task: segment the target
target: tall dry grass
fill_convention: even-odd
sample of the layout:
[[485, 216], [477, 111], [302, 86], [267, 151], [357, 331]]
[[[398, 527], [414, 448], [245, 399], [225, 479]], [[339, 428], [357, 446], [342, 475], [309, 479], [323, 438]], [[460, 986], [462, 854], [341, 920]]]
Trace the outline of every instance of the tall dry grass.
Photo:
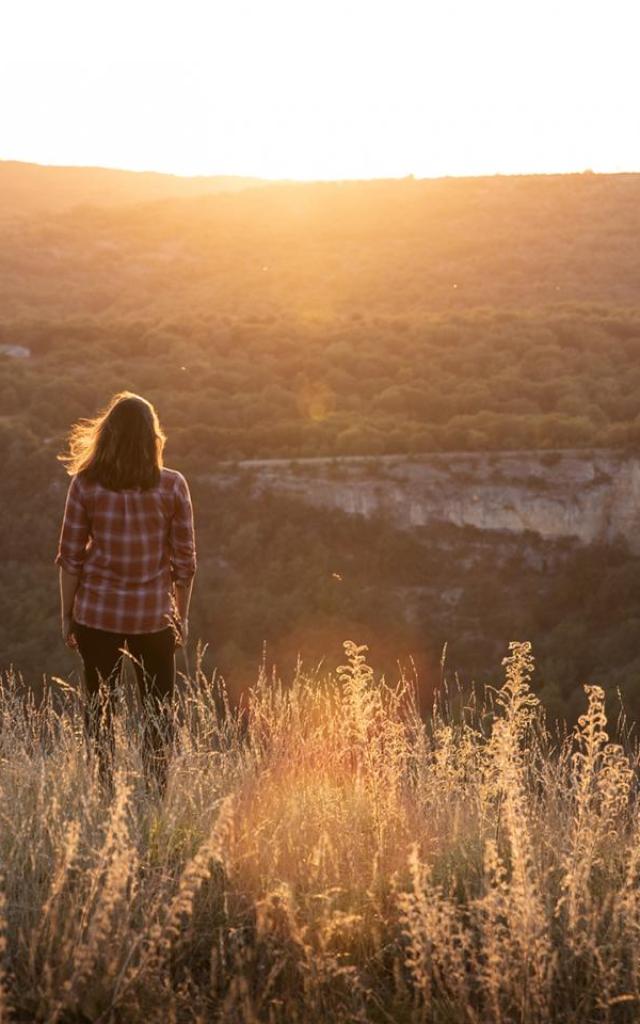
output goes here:
[[585, 686], [585, 711], [572, 735], [554, 735], [531, 688], [532, 657], [529, 644], [511, 644], [502, 688], [472, 694], [453, 711], [443, 698], [425, 722], [419, 713], [411, 681], [403, 675], [396, 685], [376, 678], [365, 657], [368, 648], [345, 642], [345, 662], [336, 675], [298, 668], [287, 686], [262, 669], [243, 710], [230, 709], [220, 679], [206, 680], [200, 668], [178, 689], [175, 750], [163, 802], [143, 774], [139, 720], [121, 691], [117, 700], [113, 790], [105, 788], [84, 744], [82, 694], [60, 679], [52, 682], [40, 707], [24, 696], [18, 679], [6, 674], [0, 693], [0, 1020], [63, 1022], [100, 1021], [287, 1022], [524, 1022], [630, 1022], [640, 1019], [640, 804], [638, 800], [638, 755], [624, 730], [616, 743], [609, 738], [602, 689]]

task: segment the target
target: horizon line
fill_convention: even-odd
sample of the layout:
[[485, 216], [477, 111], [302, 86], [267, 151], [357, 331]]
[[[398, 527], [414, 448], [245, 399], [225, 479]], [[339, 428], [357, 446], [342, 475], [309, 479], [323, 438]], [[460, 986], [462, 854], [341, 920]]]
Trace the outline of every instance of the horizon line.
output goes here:
[[304, 184], [350, 182], [395, 181], [413, 180], [418, 181], [430, 181], [460, 179], [539, 177], [563, 177], [589, 175], [598, 176], [607, 176], [636, 174], [640, 173], [640, 168], [634, 169], [596, 170], [590, 167], [570, 170], [528, 171], [505, 172], [499, 171], [480, 173], [421, 175], [410, 170], [407, 174], [334, 177], [293, 177], [269, 176], [252, 173], [232, 172], [185, 173], [147, 168], [138, 168], [86, 163], [42, 163], [38, 161], [2, 156], [0, 160], [0, 166], [4, 164], [14, 164], [50, 170], [69, 170], [108, 171], [125, 174], [144, 175], [154, 175], [190, 181], [218, 179], [245, 179], [273, 183], [297, 183]]

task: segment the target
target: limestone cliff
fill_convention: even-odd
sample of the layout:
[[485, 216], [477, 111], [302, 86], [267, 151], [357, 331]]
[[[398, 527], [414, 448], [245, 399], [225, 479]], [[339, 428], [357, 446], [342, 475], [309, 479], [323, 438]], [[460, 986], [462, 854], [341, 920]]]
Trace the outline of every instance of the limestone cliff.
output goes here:
[[220, 466], [220, 479], [237, 475], [238, 469], [251, 475], [256, 490], [267, 488], [299, 497], [313, 504], [368, 516], [380, 512], [401, 527], [423, 526], [437, 521], [515, 533], [532, 531], [547, 539], [571, 537], [587, 543], [625, 538], [634, 552], [640, 552], [640, 459], [620, 452], [566, 450], [549, 452], [453, 453], [413, 456], [249, 460]]

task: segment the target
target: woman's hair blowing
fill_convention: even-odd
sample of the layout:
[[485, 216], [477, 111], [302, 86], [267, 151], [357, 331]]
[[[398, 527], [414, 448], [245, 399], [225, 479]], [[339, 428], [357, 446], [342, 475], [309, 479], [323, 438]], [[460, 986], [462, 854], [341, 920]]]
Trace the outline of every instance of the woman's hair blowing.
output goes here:
[[145, 490], [158, 485], [162, 463], [162, 454], [166, 440], [153, 405], [142, 397], [127, 391], [115, 394], [107, 407], [93, 419], [81, 419], [72, 426], [68, 441], [68, 452], [58, 455], [70, 475], [82, 473], [86, 478], [99, 482], [104, 487], [115, 491], [139, 487]]

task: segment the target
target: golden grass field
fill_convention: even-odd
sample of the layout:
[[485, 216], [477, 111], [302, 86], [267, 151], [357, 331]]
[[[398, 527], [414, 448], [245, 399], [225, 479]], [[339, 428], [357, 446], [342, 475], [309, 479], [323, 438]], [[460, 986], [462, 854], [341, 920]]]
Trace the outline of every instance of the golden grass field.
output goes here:
[[62, 680], [52, 680], [40, 706], [25, 698], [18, 679], [5, 674], [0, 700], [2, 727], [0, 757], [0, 1017], [1, 1021], [94, 1022], [406, 1022], [529, 1024], [640, 1020], [640, 806], [637, 789], [638, 753], [623, 717], [618, 723], [618, 743], [609, 738], [600, 687], [585, 686], [585, 711], [573, 734], [551, 729], [529, 684], [533, 665], [529, 644], [512, 644], [505, 662], [505, 681], [463, 696], [445, 692], [425, 722], [416, 705], [414, 682], [401, 672], [398, 684], [376, 678], [364, 646], [345, 641], [345, 664], [335, 673], [305, 670], [300, 659], [293, 679], [284, 683], [262, 669], [241, 710], [228, 707], [221, 679], [206, 679], [199, 668], [178, 687], [176, 745], [164, 801], [144, 778], [138, 717], [119, 694], [113, 790], [103, 787], [84, 743], [82, 695]]

